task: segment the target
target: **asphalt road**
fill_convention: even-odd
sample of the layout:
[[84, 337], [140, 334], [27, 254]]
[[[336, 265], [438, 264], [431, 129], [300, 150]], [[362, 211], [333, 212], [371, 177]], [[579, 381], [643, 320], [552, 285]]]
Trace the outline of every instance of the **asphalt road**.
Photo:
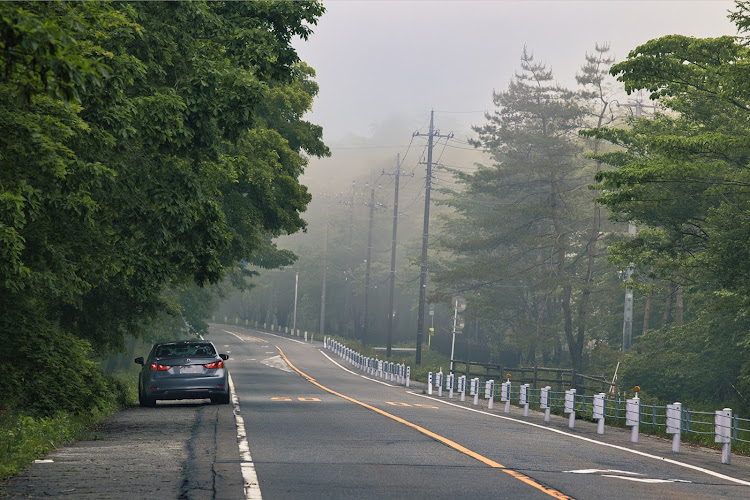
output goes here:
[[[538, 499], [558, 498], [599, 499], [606, 497], [646, 499], [750, 499], [750, 459], [734, 455], [730, 466], [721, 464], [719, 451], [683, 446], [681, 454], [672, 454], [670, 441], [641, 435], [639, 443], [631, 443], [629, 431], [607, 427], [605, 435], [596, 435], [596, 425], [577, 420], [575, 429], [567, 429], [567, 419], [553, 416], [547, 425], [538, 411], [524, 418], [516, 407], [507, 416], [497, 402], [493, 410], [447, 398], [427, 397], [417, 385], [409, 389], [362, 376], [317, 343], [300, 343], [296, 337], [263, 333], [242, 328], [214, 326], [208, 338], [228, 354], [237, 405], [213, 405], [200, 401], [160, 403], [156, 408], [134, 408], [117, 414], [90, 439], [63, 448], [47, 456], [49, 462], [34, 464], [29, 471], [0, 486], [0, 491], [13, 498], [68, 496], [75, 498], [127, 498], [156, 494], [161, 498], [257, 498], [392, 499], [489, 498]], [[236, 419], [244, 425], [238, 432]]]

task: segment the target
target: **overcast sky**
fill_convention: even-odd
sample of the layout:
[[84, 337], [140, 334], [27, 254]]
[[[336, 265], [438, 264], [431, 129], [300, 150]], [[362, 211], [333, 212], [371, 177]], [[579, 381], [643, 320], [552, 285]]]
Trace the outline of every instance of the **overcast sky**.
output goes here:
[[391, 132], [408, 143], [412, 132], [424, 126], [431, 109], [436, 109], [436, 126], [446, 131], [456, 129], [469, 132], [470, 125], [482, 123], [482, 112], [490, 107], [493, 89], [504, 90], [517, 68], [524, 45], [534, 54], [536, 60], [546, 62], [560, 83], [573, 87], [575, 74], [584, 61], [585, 52], [593, 50], [595, 43], [609, 42], [612, 55], [620, 62], [630, 50], [652, 38], [674, 33], [702, 37], [737, 34], [726, 12], [733, 8], [733, 2], [724, 0], [662, 1], [510, 1], [493, 0], [479, 1], [378, 1], [324, 0], [326, 10], [309, 41], [296, 43], [301, 58], [316, 70], [320, 93], [307, 119], [323, 126], [325, 141], [333, 147], [362, 142], [355, 139], [377, 135], [377, 130], [398, 123]]

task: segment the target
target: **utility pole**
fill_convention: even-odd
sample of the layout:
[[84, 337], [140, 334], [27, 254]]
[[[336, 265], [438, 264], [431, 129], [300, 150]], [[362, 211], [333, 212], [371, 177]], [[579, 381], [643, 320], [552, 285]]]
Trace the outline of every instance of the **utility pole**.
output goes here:
[[366, 272], [364, 296], [364, 306], [362, 332], [362, 339], [363, 347], [367, 345], [369, 293], [371, 264], [372, 236], [375, 202], [374, 203], [375, 189], [375, 182], [374, 175], [372, 175], [370, 185], [370, 205], [369, 218], [368, 241], [366, 260]]
[[[425, 202], [423, 232], [422, 247], [420, 269], [420, 282], [418, 316], [416, 347], [416, 365], [420, 367], [422, 360], [422, 346], [424, 330], [424, 318], [426, 295], [427, 261], [428, 242], [429, 234], [429, 220], [430, 200], [432, 171], [433, 139], [442, 137], [449, 138], [453, 137], [452, 133], [441, 136], [438, 131], [434, 131], [434, 110], [431, 110], [428, 138], [428, 147], [425, 195]], [[426, 135], [415, 132], [412, 136], [421, 136]]]
[[347, 337], [349, 337], [349, 328], [351, 313], [350, 308], [353, 254], [352, 242], [353, 238], [353, 218], [354, 196], [354, 191], [355, 181], [352, 181], [350, 189], [349, 214], [348, 245], [347, 249], [348, 257], [347, 268], [345, 271], [345, 292], [344, 315], [344, 331]]
[[325, 228], [324, 235], [323, 264], [322, 275], [321, 307], [319, 329], [320, 334], [324, 334], [325, 320], [326, 292], [327, 257], [327, 246], [329, 218], [329, 206], [327, 203], [326, 208]]
[[393, 223], [392, 246], [391, 258], [390, 287], [388, 313], [389, 315], [387, 336], [386, 358], [390, 358], [392, 350], [392, 343], [393, 325], [395, 313], [394, 306], [396, 262], [397, 233], [398, 211], [399, 182], [401, 169], [400, 156], [400, 152], [397, 156], [397, 161], [395, 174], [395, 185], [394, 202]]
[[297, 308], [298, 296], [298, 292], [299, 272], [295, 270], [295, 287], [294, 298], [293, 321], [293, 331], [297, 332], [296, 331]]

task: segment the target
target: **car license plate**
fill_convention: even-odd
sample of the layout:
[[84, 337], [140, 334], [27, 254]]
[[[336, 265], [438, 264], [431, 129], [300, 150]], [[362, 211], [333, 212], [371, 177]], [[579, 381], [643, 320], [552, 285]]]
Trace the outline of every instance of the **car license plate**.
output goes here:
[[180, 366], [180, 373], [183, 374], [192, 374], [201, 373], [203, 367], [200, 365], [188, 365], [184, 366]]

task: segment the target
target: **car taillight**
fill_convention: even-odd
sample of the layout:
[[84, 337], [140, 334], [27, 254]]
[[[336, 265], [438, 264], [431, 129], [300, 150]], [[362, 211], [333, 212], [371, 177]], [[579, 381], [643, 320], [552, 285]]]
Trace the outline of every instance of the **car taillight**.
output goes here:
[[170, 366], [166, 366], [159, 363], [152, 363], [151, 366], [151, 371], [166, 371], [170, 369], [171, 368]]
[[214, 369], [223, 368], [223, 361], [221, 360], [208, 364], [206, 364], [205, 367], [207, 369]]

